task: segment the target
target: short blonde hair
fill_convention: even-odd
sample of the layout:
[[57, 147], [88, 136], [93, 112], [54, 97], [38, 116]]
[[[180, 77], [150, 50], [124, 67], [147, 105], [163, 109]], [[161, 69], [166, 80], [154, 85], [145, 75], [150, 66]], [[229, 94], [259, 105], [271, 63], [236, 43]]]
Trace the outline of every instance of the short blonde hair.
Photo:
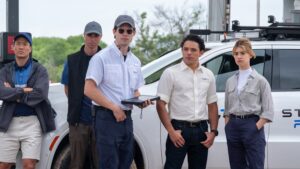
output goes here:
[[256, 56], [256, 55], [252, 48], [252, 46], [250, 40], [247, 38], [240, 38], [235, 44], [232, 51], [234, 53], [238, 47], [239, 47], [245, 50], [245, 52], [246, 52], [251, 55], [254, 60]]

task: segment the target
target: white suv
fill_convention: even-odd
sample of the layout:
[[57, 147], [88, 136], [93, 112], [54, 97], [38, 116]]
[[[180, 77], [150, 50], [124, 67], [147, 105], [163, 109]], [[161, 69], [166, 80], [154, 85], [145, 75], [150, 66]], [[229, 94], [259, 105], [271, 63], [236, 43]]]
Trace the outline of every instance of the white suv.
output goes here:
[[[266, 169], [300, 169], [299, 153], [300, 145], [300, 53], [300, 41], [281, 41], [253, 41], [252, 45], [257, 57], [251, 62], [252, 66], [260, 73], [264, 75], [271, 85], [275, 109], [275, 115], [274, 122], [266, 125], [265, 129], [267, 142], [265, 164]], [[224, 121], [222, 117], [224, 109], [224, 89], [227, 78], [234, 74], [238, 68], [235, 63], [231, 53], [234, 42], [206, 43], [207, 50], [200, 59], [200, 63], [211, 70], [215, 74], [217, 86], [219, 113], [220, 117], [219, 124], [219, 136], [216, 137], [214, 145], [209, 150], [207, 169], [225, 169], [229, 168], [229, 162], [225, 135], [224, 130]], [[142, 111], [135, 106], [132, 115], [134, 123], [135, 151], [135, 163], [131, 168], [144, 169], [158, 169], [162, 168], [165, 160], [165, 144], [167, 133], [160, 121], [156, 111], [155, 105], [146, 108]], [[68, 169], [68, 165], [70, 161], [70, 150], [68, 136], [68, 125], [66, 121], [67, 113], [67, 103], [62, 84], [51, 85], [49, 96], [54, 108], [57, 112], [56, 122], [57, 124], [57, 130], [44, 136], [41, 159], [39, 163], [39, 169]], [[169, 66], [181, 62], [181, 50], [177, 49], [142, 67], [146, 85], [141, 88], [141, 93], [147, 95], [155, 95], [159, 79], [163, 71]], [[188, 168], [185, 161], [183, 168]]]
[[[251, 64], [257, 71], [265, 76], [271, 85], [275, 108], [275, 115], [274, 122], [267, 125], [265, 128], [267, 142], [266, 151], [266, 163], [265, 167], [268, 169], [299, 169], [300, 163], [298, 159], [298, 155], [300, 144], [300, 106], [299, 102], [300, 98], [300, 41], [264, 41], [260, 42], [252, 42], [253, 48], [256, 53], [257, 57]], [[135, 107], [132, 116], [134, 123], [135, 147], [135, 161], [137, 169], [156, 169], [163, 168], [165, 157], [165, 142], [167, 134], [158, 117], [155, 105], [143, 109], [143, 111]], [[50, 90], [50, 99], [57, 113], [56, 121], [57, 123], [57, 130], [44, 136], [42, 155], [39, 165], [41, 169], [67, 169], [69, 160], [70, 151], [68, 137], [68, 126], [66, 121], [67, 101], [63, 91], [63, 85], [51, 85]], [[219, 115], [222, 116], [224, 108], [224, 90], [226, 80], [238, 69], [231, 54], [231, 52], [234, 42], [222, 43], [206, 44], [208, 51], [204, 53], [200, 60], [202, 65], [212, 70], [216, 78], [218, 97]], [[141, 88], [141, 94], [155, 95], [159, 78], [165, 68], [181, 61], [181, 51], [179, 49], [165, 55], [154, 61], [146, 65], [142, 69], [147, 84]], [[212, 169], [222, 169], [229, 168], [226, 140], [224, 130], [224, 120], [220, 117], [219, 126], [219, 135], [215, 140], [213, 147], [209, 150], [209, 154], [207, 168]], [[185, 162], [184, 168], [188, 168]]]
[[[256, 54], [257, 58], [252, 61], [252, 67], [265, 76], [271, 85], [275, 108], [275, 115], [274, 122], [266, 125], [265, 129], [267, 142], [265, 167], [268, 169], [300, 169], [300, 162], [298, 159], [298, 155], [300, 144], [300, 106], [299, 102], [300, 98], [300, 41], [262, 41], [260, 42], [252, 42], [253, 48]], [[209, 154], [207, 168], [212, 169], [223, 169], [230, 168], [229, 164], [225, 133], [224, 132], [224, 121], [222, 117], [224, 109], [224, 91], [227, 78], [234, 74], [238, 68], [235, 63], [231, 52], [234, 42], [228, 42], [214, 47], [202, 55], [199, 62], [204, 66], [212, 70], [216, 77], [219, 112], [220, 117], [219, 124], [219, 135], [215, 140], [213, 147], [209, 150]], [[143, 164], [144, 168], [150, 169], [155, 168], [162, 168], [165, 158], [165, 142], [167, 134], [164, 128], [160, 122], [154, 105], [153, 107], [147, 108], [143, 111], [143, 119], [139, 119], [138, 115], [140, 110], [135, 110], [134, 127], [136, 139], [142, 153]], [[166, 55], [143, 67], [145, 78], [147, 85], [142, 88], [142, 94], [155, 94], [159, 78], [162, 72], [167, 66], [180, 62], [181, 58], [181, 51], [179, 49]], [[210, 48], [210, 44], [206, 45]], [[136, 161], [137, 165], [140, 162]], [[184, 168], [187, 168], [186, 163]]]

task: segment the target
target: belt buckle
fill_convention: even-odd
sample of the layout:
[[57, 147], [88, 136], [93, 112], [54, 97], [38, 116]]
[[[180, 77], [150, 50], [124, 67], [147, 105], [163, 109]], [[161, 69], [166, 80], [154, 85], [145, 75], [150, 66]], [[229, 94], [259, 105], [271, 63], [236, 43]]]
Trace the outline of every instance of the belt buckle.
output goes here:
[[195, 123], [191, 122], [189, 122], [189, 127], [194, 128], [192, 127], [196, 127]]

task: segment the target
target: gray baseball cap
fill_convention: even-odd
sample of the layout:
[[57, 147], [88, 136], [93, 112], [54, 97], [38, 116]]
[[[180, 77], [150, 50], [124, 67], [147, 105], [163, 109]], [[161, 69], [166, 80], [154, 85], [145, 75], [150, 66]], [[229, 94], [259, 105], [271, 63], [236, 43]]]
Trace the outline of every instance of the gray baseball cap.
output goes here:
[[129, 24], [132, 28], [135, 28], [135, 24], [133, 18], [131, 16], [127, 15], [119, 15], [115, 21], [114, 26], [115, 27], [120, 27], [121, 25], [125, 23]]
[[102, 29], [99, 23], [98, 23], [94, 21], [90, 22], [86, 25], [84, 30], [84, 34], [94, 33], [100, 35], [102, 35]]

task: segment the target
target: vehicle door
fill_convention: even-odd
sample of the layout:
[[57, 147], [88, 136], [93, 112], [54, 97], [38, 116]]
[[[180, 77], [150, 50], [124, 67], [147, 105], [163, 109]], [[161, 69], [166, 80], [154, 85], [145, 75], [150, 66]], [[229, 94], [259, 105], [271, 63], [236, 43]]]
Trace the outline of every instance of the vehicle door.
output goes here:
[[300, 147], [300, 77], [300, 44], [292, 43], [287, 43], [283, 44], [273, 45], [272, 89], [273, 93], [272, 92], [275, 110], [275, 115], [274, 120], [269, 129], [269, 142], [267, 148], [269, 156], [268, 157], [269, 162], [266, 166], [270, 169], [294, 169], [300, 167], [299, 153]]
[[[232, 45], [228, 45], [221, 49], [213, 51], [213, 50], [210, 51], [200, 59], [204, 66], [210, 69], [214, 73], [216, 80], [216, 84], [218, 99], [219, 117], [220, 115], [219, 124], [219, 136], [216, 137], [214, 145], [209, 149], [209, 152], [207, 168], [222, 169], [229, 168], [229, 163], [227, 147], [226, 139], [224, 129], [224, 121], [223, 117], [224, 109], [224, 100], [225, 94], [224, 96], [225, 87], [227, 79], [236, 73], [238, 69], [238, 67], [235, 63], [234, 59], [232, 55]], [[271, 49], [271, 45], [253, 45], [253, 48], [256, 54], [256, 58], [251, 61], [252, 68], [253, 68], [258, 72], [265, 75], [265, 68], [269, 66], [270, 68], [270, 64], [265, 64], [271, 61], [271, 54], [270, 56]], [[266, 129], [266, 134], [268, 135], [269, 126], [267, 124]]]

